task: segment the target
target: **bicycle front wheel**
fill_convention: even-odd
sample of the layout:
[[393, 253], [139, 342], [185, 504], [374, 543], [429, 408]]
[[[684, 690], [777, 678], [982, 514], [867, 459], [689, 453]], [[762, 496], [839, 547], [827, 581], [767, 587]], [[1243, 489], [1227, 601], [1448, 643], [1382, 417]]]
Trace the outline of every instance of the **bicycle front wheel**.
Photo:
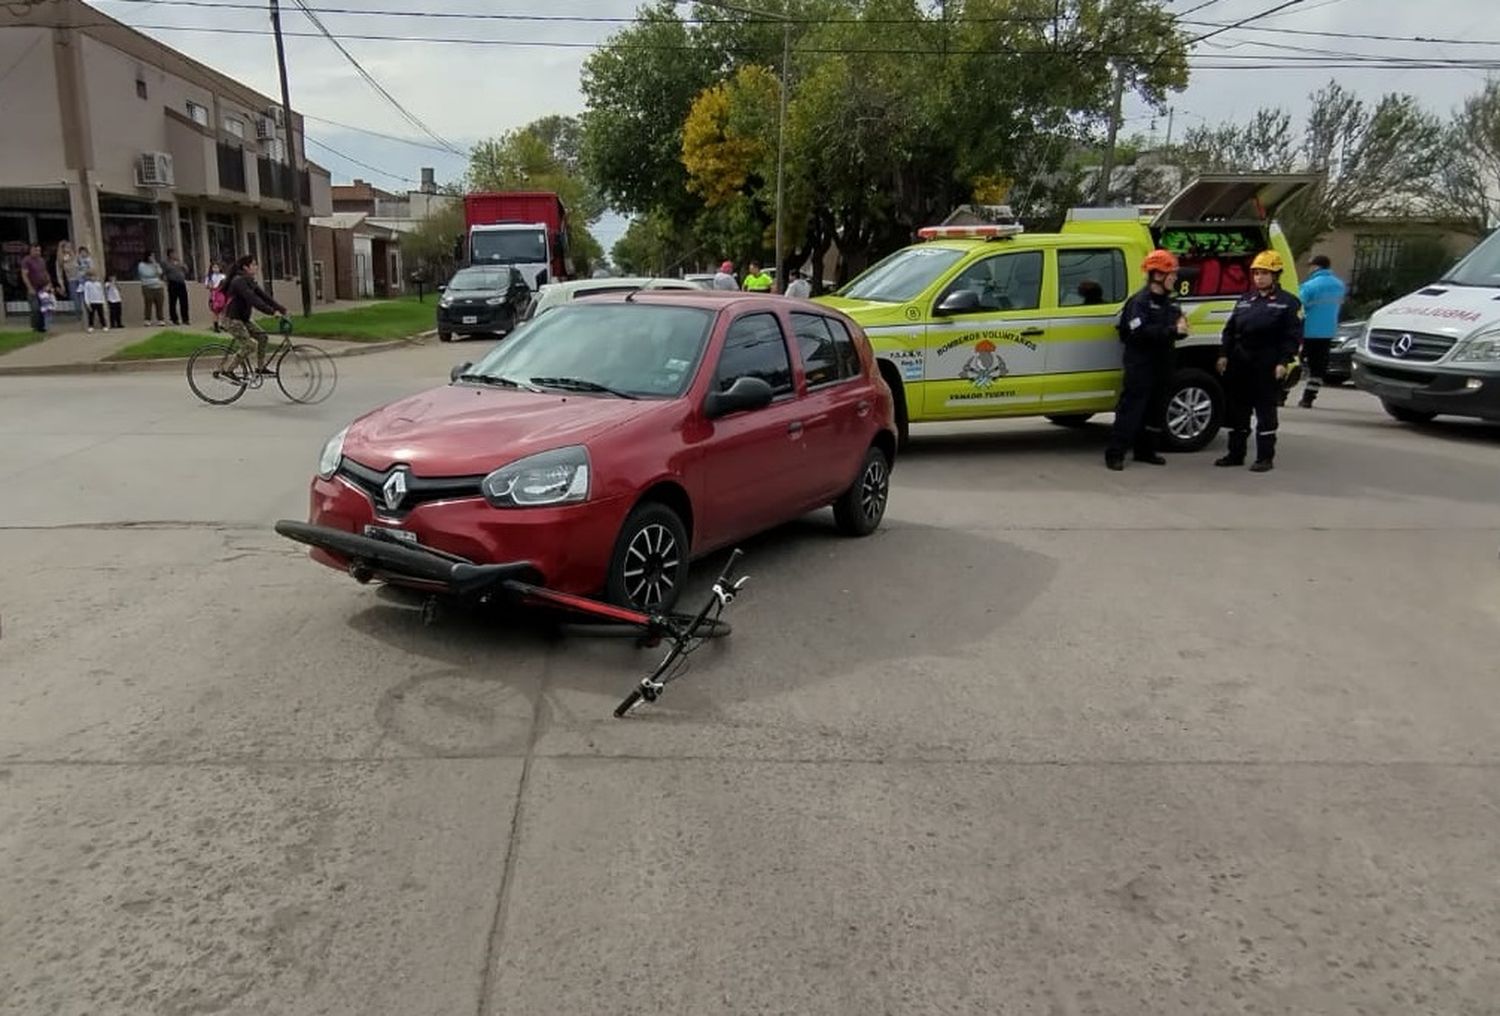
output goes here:
[[247, 382], [243, 373], [244, 367], [233, 347], [226, 344], [215, 343], [203, 346], [190, 357], [186, 370], [187, 378], [191, 389], [198, 398], [213, 405], [226, 405], [235, 401], [243, 395]]
[[335, 361], [326, 352], [312, 345], [295, 345], [280, 359], [277, 370], [277, 382], [282, 392], [290, 401], [301, 404], [314, 404], [322, 402], [332, 394], [337, 382], [337, 370]]

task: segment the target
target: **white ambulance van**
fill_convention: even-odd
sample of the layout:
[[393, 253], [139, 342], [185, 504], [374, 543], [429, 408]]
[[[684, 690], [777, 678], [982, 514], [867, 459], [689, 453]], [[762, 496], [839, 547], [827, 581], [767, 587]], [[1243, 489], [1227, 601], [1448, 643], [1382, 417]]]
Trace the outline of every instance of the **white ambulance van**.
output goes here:
[[1354, 354], [1354, 384], [1380, 398], [1387, 412], [1399, 421], [1424, 424], [1440, 414], [1500, 421], [1500, 233], [1497, 229], [1439, 280], [1374, 312]]

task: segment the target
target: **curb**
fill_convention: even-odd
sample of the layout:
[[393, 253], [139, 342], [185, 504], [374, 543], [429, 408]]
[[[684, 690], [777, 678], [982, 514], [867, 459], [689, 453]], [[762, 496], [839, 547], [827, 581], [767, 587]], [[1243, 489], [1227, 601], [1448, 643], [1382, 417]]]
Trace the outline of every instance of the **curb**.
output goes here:
[[[64, 376], [181, 370], [186, 368], [188, 357], [123, 361], [101, 361], [82, 363], [9, 367], [0, 364], [0, 376]], [[338, 351], [324, 350], [331, 357], [337, 359], [374, 354], [399, 348], [423, 344], [437, 332], [431, 331], [403, 339], [352, 346]]]

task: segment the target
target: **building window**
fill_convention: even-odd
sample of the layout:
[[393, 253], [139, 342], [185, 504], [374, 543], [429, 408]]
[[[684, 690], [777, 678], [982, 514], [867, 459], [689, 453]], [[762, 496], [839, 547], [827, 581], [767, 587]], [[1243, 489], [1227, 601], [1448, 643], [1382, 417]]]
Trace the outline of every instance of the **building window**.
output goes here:
[[188, 116], [193, 122], [202, 126], [207, 126], [209, 122], [209, 112], [207, 107], [192, 101], [187, 101], [186, 106]]
[[245, 123], [242, 119], [232, 116], [227, 116], [224, 121], [224, 129], [231, 135], [242, 140], [245, 135]]
[[219, 190], [246, 194], [246, 171], [243, 149], [238, 146], [221, 142], [217, 146], [217, 156], [219, 183]]
[[227, 273], [229, 267], [239, 255], [236, 216], [217, 213], [210, 213], [205, 216], [208, 238], [208, 255], [210, 259], [217, 261], [221, 269]]
[[104, 244], [104, 271], [122, 280], [136, 279], [136, 267], [148, 252], [155, 252], [160, 260], [163, 254], [160, 238], [160, 220], [155, 204], [127, 198], [106, 196], [100, 198], [101, 226]]
[[181, 241], [180, 256], [189, 269], [189, 273], [195, 278], [199, 278], [206, 274], [206, 265], [201, 262], [199, 255], [199, 241], [195, 211], [188, 208], [179, 208], [179, 230]]
[[137, 77], [135, 84], [137, 97], [143, 100], [148, 99], [148, 90], [146, 81], [142, 77]]
[[285, 142], [280, 137], [265, 139], [262, 143], [262, 149], [266, 157], [275, 162], [284, 163], [286, 156]]
[[261, 229], [265, 254], [265, 276], [270, 279], [288, 279], [295, 276], [292, 242], [292, 229], [286, 224], [274, 224], [263, 220]]

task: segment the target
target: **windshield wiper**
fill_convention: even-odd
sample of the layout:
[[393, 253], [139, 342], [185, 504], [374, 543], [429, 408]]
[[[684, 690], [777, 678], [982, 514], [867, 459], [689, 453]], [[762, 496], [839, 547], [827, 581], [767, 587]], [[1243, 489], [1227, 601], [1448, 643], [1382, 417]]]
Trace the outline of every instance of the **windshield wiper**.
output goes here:
[[542, 391], [533, 384], [504, 376], [482, 373], [467, 372], [459, 375], [459, 380], [474, 381], [535, 392]]
[[582, 379], [567, 377], [534, 377], [530, 379], [533, 384], [558, 389], [594, 393], [610, 394], [620, 398], [635, 400], [640, 396], [594, 382]]

